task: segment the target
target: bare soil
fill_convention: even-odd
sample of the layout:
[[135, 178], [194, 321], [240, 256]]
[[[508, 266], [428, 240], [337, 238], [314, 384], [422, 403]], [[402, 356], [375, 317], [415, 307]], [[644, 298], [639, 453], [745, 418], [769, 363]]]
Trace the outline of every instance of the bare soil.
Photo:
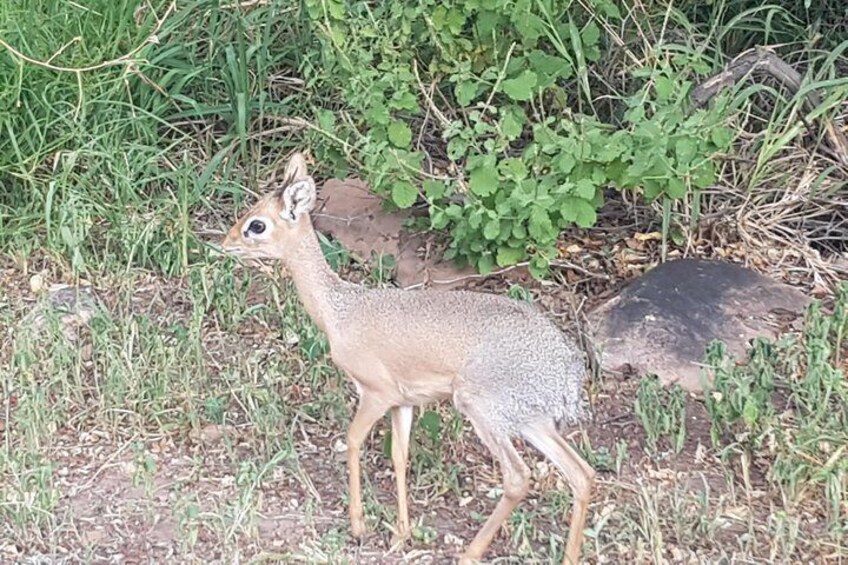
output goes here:
[[[382, 454], [386, 423], [376, 426], [364, 454], [365, 489], [371, 534], [362, 542], [350, 538], [347, 514], [347, 474], [344, 445], [347, 418], [295, 418], [293, 450], [268, 453], [249, 424], [216, 425], [207, 422], [196, 428], [110, 430], [84, 408], [43, 447], [42, 456], [50, 461], [58, 497], [53, 514], [37, 528], [7, 524], [0, 550], [2, 562], [179, 563], [269, 562], [452, 563], [492, 509], [501, 483], [498, 471], [467, 425], [457, 440], [445, 439], [440, 455], [456, 464], [458, 488], [424, 482], [416, 471], [426, 472], [429, 459], [415, 454], [423, 434], [415, 430], [410, 478], [411, 516], [418, 535], [400, 548], [390, 548], [395, 486], [390, 460]], [[656, 456], [646, 452], [645, 434], [632, 408], [638, 380], [628, 375], [601, 375], [586, 384], [593, 418], [568, 436], [600, 472], [591, 508], [584, 556], [592, 563], [658, 562], [693, 563], [726, 558], [758, 563], [792, 555], [796, 562], [841, 562], [848, 555], [822, 529], [824, 511], [816, 501], [797, 509], [799, 531], [790, 538], [794, 546], [787, 550], [773, 522], [783, 506], [754, 467], [745, 472], [738, 461], [723, 462], [710, 445], [708, 416], [700, 399], [689, 398], [686, 443], [681, 453], [674, 455], [666, 444]], [[501, 293], [515, 283], [525, 285], [565, 331], [574, 332], [582, 313], [657, 260], [660, 245], [655, 233], [636, 234], [608, 229], [570, 237], [562, 247], [563, 265], [552, 282], [533, 281], [521, 267], [490, 278], [468, 277], [462, 286]], [[517, 443], [535, 472], [532, 493], [490, 548], [487, 559], [517, 563], [551, 562], [551, 542], [558, 553], [567, 534], [570, 496], [562, 478], [521, 442]], [[46, 258], [22, 263], [6, 260], [0, 271], [5, 295], [0, 305], [20, 320], [36, 299], [29, 285], [35, 271], [54, 282], [71, 282], [62, 266]], [[134, 307], [167, 319], [188, 315], [185, 283], [142, 274], [135, 279]], [[277, 347], [280, 331], [248, 320], [233, 334], [207, 331], [204, 345], [210, 358], [224, 366], [236, 348]], [[6, 396], [0, 438], [7, 442], [21, 441], [14, 429], [15, 398]], [[283, 392], [286, 404], [304, 404], [320, 392], [294, 385]], [[269, 462], [258, 479], [245, 480], [244, 463], [262, 453]], [[710, 249], [713, 256], [745, 259], [742, 244]], [[268, 302], [267, 288], [259, 286], [251, 290], [250, 303]], [[354, 409], [353, 387], [341, 385], [348, 416]], [[98, 297], [114, 308], [121, 300], [102, 287]], [[344, 276], [362, 280], [367, 270], [354, 265]], [[450, 407], [438, 408], [447, 421]], [[677, 248], [669, 256], [683, 255]]]

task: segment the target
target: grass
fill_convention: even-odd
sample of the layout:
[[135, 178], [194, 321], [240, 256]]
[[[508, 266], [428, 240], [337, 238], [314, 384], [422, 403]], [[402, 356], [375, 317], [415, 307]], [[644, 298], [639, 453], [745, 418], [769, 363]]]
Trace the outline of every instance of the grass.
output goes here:
[[[236, 6], [216, 1], [6, 0], [0, 4], [0, 322], [0, 562], [100, 562], [116, 557], [186, 562], [385, 562], [452, 559], [491, 511], [501, 478], [467, 424], [447, 405], [416, 413], [409, 478], [415, 539], [391, 554], [388, 547], [395, 510], [387, 424], [378, 426], [365, 449], [365, 490], [371, 538], [360, 544], [350, 538], [346, 514], [345, 430], [354, 406], [353, 390], [331, 363], [326, 340], [305, 315], [287, 282], [210, 255], [205, 242], [215, 239], [293, 148], [309, 144], [341, 160], [347, 149], [320, 119], [331, 111], [346, 114], [325, 89], [300, 78], [319, 71], [316, 51], [320, 38], [296, 5], [281, 0]], [[839, 320], [815, 316], [801, 342], [783, 345], [789, 356], [771, 363], [775, 395], [788, 394], [788, 405], [762, 397], [760, 428], [746, 430], [734, 411], [633, 382], [603, 377], [590, 390], [598, 421], [570, 438], [602, 475], [587, 527], [586, 556], [593, 562], [845, 560], [845, 505], [844, 426], [836, 402], [844, 383], [844, 300]], [[528, 451], [534, 473], [534, 490], [496, 541], [492, 554], [514, 563], [546, 562], [561, 555], [571, 498], [560, 477]], [[793, 120], [799, 99], [764, 116], [757, 98], [744, 117], [761, 123], [741, 150], [749, 155], [749, 168], [726, 172], [731, 177], [749, 172], [750, 187], [794, 180], [771, 155], [785, 156], [800, 144]], [[51, 283], [91, 289], [99, 306], [72, 339], [61, 316], [48, 307]], [[323, 242], [333, 267], [370, 285], [390, 284], [394, 266], [390, 257], [359, 266], [335, 242]], [[706, 32], [723, 39], [703, 57], [720, 61], [723, 49], [768, 31], [752, 13]], [[842, 57], [802, 52], [822, 65], [815, 79], [831, 90], [821, 111], [838, 111]], [[507, 284], [501, 291], [517, 299], [560, 298], [556, 286]], [[722, 386], [728, 399], [761, 376], [729, 369]], [[608, 76], [582, 62], [579, 88], [597, 90]], [[782, 36], [802, 28], [795, 17], [779, 16]], [[628, 37], [624, 43], [640, 60], [653, 60]], [[47, 324], [34, 329], [26, 316], [43, 311]], [[701, 25], [691, 9], [667, 15]], [[318, 172], [327, 175], [339, 166], [328, 158]], [[824, 179], [819, 185], [835, 194], [840, 185]], [[828, 45], [838, 51], [842, 41], [828, 34]], [[690, 209], [666, 210], [677, 220]], [[805, 389], [791, 376], [816, 383]]]

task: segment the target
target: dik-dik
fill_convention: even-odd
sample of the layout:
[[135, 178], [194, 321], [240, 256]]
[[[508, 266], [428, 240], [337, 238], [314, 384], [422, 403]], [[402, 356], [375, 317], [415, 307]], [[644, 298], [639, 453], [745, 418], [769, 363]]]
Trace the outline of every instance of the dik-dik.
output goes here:
[[372, 426], [389, 410], [392, 415], [392, 459], [396, 475], [398, 500], [397, 535], [404, 539], [410, 533], [406, 481], [409, 439], [414, 406], [450, 398], [500, 464], [503, 475], [503, 495], [490, 516], [462, 555], [460, 564], [481, 559], [500, 527], [528, 492], [530, 472], [511, 442], [520, 435], [549, 458], [568, 480], [574, 495], [572, 519], [563, 563], [578, 563], [595, 472], [557, 432], [557, 424], [573, 424], [582, 418], [581, 386], [585, 373], [584, 358], [578, 347], [530, 305], [501, 296], [464, 291], [371, 289], [341, 280], [325, 261], [309, 215], [316, 202], [316, 184], [308, 174], [304, 157], [296, 153], [287, 165], [284, 181], [243, 215], [225, 236], [223, 250], [246, 259], [282, 260], [309, 315], [328, 338], [333, 362], [352, 380], [359, 395], [359, 405], [348, 432], [349, 512], [353, 536], [361, 537], [365, 532], [360, 479], [360, 450]]

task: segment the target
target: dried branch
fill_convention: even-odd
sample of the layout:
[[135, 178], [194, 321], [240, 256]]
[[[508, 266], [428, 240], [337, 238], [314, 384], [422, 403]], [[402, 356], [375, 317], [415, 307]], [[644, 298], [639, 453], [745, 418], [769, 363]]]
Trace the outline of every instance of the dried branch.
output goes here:
[[[729, 87], [734, 85], [753, 73], [759, 72], [769, 75], [777, 80], [793, 93], [798, 93], [802, 85], [802, 76], [787, 63], [775, 54], [762, 46], [742, 53], [731, 61], [724, 70], [714, 75], [693, 89], [691, 98], [696, 108], [703, 106], [719, 93]], [[827, 117], [822, 116], [821, 121], [832, 149], [843, 164], [848, 165], [848, 139]], [[821, 105], [821, 98], [814, 88], [806, 93], [805, 104], [809, 112]]]

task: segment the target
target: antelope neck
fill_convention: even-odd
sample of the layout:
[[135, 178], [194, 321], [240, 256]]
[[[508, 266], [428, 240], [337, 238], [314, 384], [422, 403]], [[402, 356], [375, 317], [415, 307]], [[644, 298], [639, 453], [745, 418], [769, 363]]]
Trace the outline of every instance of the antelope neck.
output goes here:
[[330, 267], [325, 259], [310, 219], [306, 217], [300, 221], [307, 223], [296, 228], [301, 231], [296, 242], [289, 251], [284, 262], [291, 276], [303, 305], [307, 312], [319, 328], [326, 333], [328, 324], [331, 323], [334, 314], [332, 305], [336, 302], [333, 298], [334, 294], [338, 293], [345, 284], [340, 278]]

